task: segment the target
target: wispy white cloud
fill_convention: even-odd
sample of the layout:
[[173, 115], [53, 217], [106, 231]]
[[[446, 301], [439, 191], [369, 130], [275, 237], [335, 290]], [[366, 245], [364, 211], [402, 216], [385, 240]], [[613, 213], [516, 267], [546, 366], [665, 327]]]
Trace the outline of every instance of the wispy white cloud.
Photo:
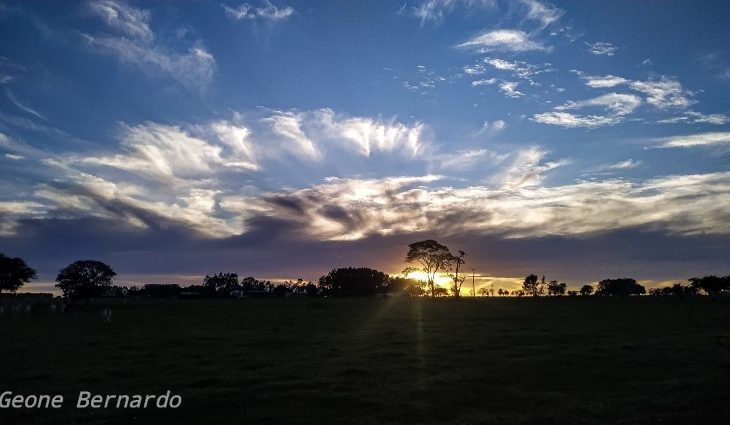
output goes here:
[[659, 123], [667, 124], [682, 123], [711, 124], [716, 125], [723, 125], [730, 122], [730, 118], [728, 115], [720, 114], [705, 114], [694, 111], [686, 111], [681, 115], [656, 121]]
[[320, 161], [323, 157], [323, 153], [317, 147], [312, 139], [307, 136], [302, 128], [304, 118], [303, 114], [292, 112], [280, 112], [272, 116], [264, 118], [262, 121], [270, 123], [273, 131], [277, 135], [284, 137], [289, 143], [283, 145], [284, 150], [301, 159], [306, 159], [310, 161]]
[[629, 94], [610, 93], [593, 98], [579, 101], [569, 101], [562, 105], [555, 107], [555, 110], [572, 110], [590, 107], [598, 107], [603, 108], [608, 111], [617, 116], [623, 116], [631, 113], [641, 105], [642, 101], [640, 97], [635, 95]]
[[514, 52], [548, 50], [545, 46], [540, 43], [530, 39], [529, 35], [523, 31], [519, 30], [502, 29], [489, 31], [479, 34], [468, 40], [456, 46], [458, 47], [472, 49], [485, 52], [492, 51], [510, 51]]
[[482, 62], [491, 66], [497, 70], [511, 73], [514, 77], [530, 81], [530, 82], [534, 84], [533, 77], [539, 74], [552, 71], [552, 69], [548, 66], [551, 64], [538, 65], [530, 64], [523, 61], [510, 61], [498, 58], [487, 57]]
[[549, 3], [535, 0], [520, 0], [527, 8], [526, 18], [537, 21], [541, 23], [541, 28], [544, 28], [557, 21], [563, 16], [564, 10], [560, 9]]
[[122, 2], [108, 0], [90, 1], [89, 8], [92, 13], [102, 18], [109, 26], [121, 31], [127, 36], [147, 42], [151, 42], [155, 36], [149, 26], [150, 16], [149, 10], [137, 9]]
[[210, 125], [209, 133], [217, 136], [217, 141], [208, 141], [178, 127], [152, 123], [124, 127], [120, 146], [124, 153], [98, 156], [89, 155], [72, 159], [72, 163], [103, 165], [133, 172], [139, 175], [149, 176], [159, 182], [169, 184], [175, 184], [185, 179], [206, 178], [212, 175], [217, 167], [228, 167], [249, 170], [256, 170], [260, 167], [255, 162], [248, 137], [250, 132], [244, 127], [236, 127], [229, 123], [215, 122]]
[[659, 143], [656, 147], [669, 148], [686, 148], [708, 146], [726, 145], [730, 144], [730, 132], [710, 132], [706, 133], [703, 133], [655, 139]]
[[613, 56], [619, 48], [608, 42], [595, 42], [593, 43], [585, 43], [588, 47], [590, 52], [595, 55]]
[[[533, 115], [532, 120], [540, 123], [559, 126], [569, 128], [575, 128], [579, 127], [592, 128], [609, 125], [613, 125], [622, 121], [626, 115], [630, 114], [642, 104], [641, 98], [635, 95], [627, 94], [611, 93], [604, 95], [589, 99], [578, 101], [569, 101], [562, 105], [556, 106], [553, 111]], [[583, 108], [599, 108], [603, 110], [603, 114], [580, 115], [563, 111], [570, 110], [585, 109]]]
[[[457, 6], [461, 6], [467, 9], [483, 9], [492, 8], [496, 4], [496, 0], [423, 0], [418, 4], [409, 9], [416, 18], [420, 19], [422, 25], [428, 22], [439, 22], [443, 20], [445, 16], [452, 12]], [[405, 6], [400, 10], [405, 10]]]
[[9, 88], [6, 88], [6, 94], [9, 100], [17, 107], [25, 112], [30, 114], [36, 117], [45, 120], [47, 118], [35, 110], [19, 102], [15, 97]]
[[[729, 210], [730, 200], [730, 172], [693, 175], [675, 175], [635, 182], [617, 179], [595, 182], [582, 181], [562, 186], [547, 187], [525, 177], [537, 169], [553, 169], [559, 164], [545, 164], [525, 169], [517, 165], [517, 174], [499, 187], [477, 186], [459, 187], [433, 186], [442, 179], [437, 176], [373, 179], [330, 179], [325, 183], [300, 190], [270, 193], [260, 198], [233, 198], [224, 200], [222, 204], [234, 211], [248, 206], [267, 216], [298, 224], [300, 231], [310, 238], [329, 240], [353, 240], [372, 235], [384, 235], [438, 230], [442, 234], [497, 234], [514, 238], [554, 235], [583, 235], [596, 232], [641, 226], [678, 234], [730, 234]], [[525, 152], [521, 164], [534, 164], [539, 152]], [[691, 196], [693, 201], [687, 203], [686, 196]]]
[[630, 83], [629, 87], [634, 90], [644, 93], [647, 97], [646, 102], [659, 109], [678, 108], [685, 108], [697, 102], [689, 98], [691, 94], [683, 89], [679, 81], [666, 77], [662, 77], [658, 80], [640, 81], [634, 81]]
[[557, 112], [553, 111], [533, 115], [532, 120], [539, 123], [559, 126], [567, 128], [579, 128], [577, 127], [594, 128], [609, 125], [614, 125], [621, 121], [620, 117], [612, 116], [591, 115], [583, 116], [566, 112]]
[[587, 75], [580, 71], [572, 70], [572, 71], [580, 76], [585, 82], [588, 87], [595, 88], [608, 88], [615, 87], [621, 85], [627, 84], [631, 81], [619, 76], [615, 76], [610, 74], [601, 76], [597, 75]]
[[137, 9], [123, 3], [108, 0], [91, 3], [91, 9], [112, 28], [124, 34], [119, 36], [83, 34], [83, 37], [90, 46], [123, 62], [133, 64], [143, 69], [154, 73], [161, 72], [167, 74], [186, 87], [203, 92], [212, 80], [216, 67], [216, 62], [212, 54], [207, 51], [201, 42], [197, 42], [184, 53], [171, 51], [160, 44], [154, 42], [154, 35], [149, 26], [149, 12]]
[[620, 161], [615, 163], [600, 165], [602, 166], [597, 167], [597, 171], [610, 171], [631, 169], [639, 167], [643, 164], [641, 160], [626, 159], [628, 160]]
[[473, 133], [474, 137], [491, 137], [496, 135], [504, 131], [507, 127], [507, 123], [503, 120], [497, 120], [490, 122], [485, 120], [480, 129]]
[[296, 13], [292, 6], [278, 7], [268, 0], [264, 0], [263, 6], [258, 7], [252, 6], [246, 2], [235, 8], [225, 5], [221, 5], [225, 11], [226, 15], [236, 20], [253, 20], [260, 19], [274, 22], [286, 20]]
[[476, 87], [486, 85], [491, 85], [496, 84], [498, 80], [495, 78], [490, 78], [488, 79], [484, 79], [476, 80], [471, 82], [471, 86]]
[[446, 78], [438, 74], [424, 65], [417, 65], [416, 69], [417, 71], [417, 77], [416, 81], [411, 81], [405, 80], [402, 84], [403, 87], [410, 91], [425, 94], [429, 93], [431, 89], [434, 89], [437, 85], [446, 81]]
[[519, 82], [503, 81], [499, 85], [499, 89], [503, 92], [505, 96], [512, 98], [517, 98], [526, 95], [518, 90], [517, 89]]

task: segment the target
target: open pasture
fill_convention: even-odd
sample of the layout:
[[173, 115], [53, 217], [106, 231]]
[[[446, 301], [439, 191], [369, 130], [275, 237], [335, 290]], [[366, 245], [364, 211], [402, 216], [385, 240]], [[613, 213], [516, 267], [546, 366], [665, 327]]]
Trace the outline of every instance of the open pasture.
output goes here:
[[[113, 319], [108, 324], [102, 316], [103, 304], [79, 305], [62, 314], [39, 308], [31, 314], [4, 313], [0, 318], [0, 390], [23, 394], [64, 394], [63, 409], [0, 409], [0, 424], [114, 423], [297, 424], [411, 424], [422, 423], [477, 424], [669, 424], [730, 423], [730, 300], [701, 297], [681, 300], [670, 297], [515, 299], [412, 299], [395, 297], [387, 299], [250, 299], [244, 300], [132, 301], [112, 305]], [[79, 390], [100, 394], [163, 394], [168, 390], [183, 397], [178, 409], [73, 409]]]

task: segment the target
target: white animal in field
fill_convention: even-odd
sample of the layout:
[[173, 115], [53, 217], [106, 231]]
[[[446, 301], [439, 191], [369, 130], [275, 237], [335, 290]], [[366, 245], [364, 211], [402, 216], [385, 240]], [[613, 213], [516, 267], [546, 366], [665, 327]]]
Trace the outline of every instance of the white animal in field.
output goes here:
[[24, 313], [26, 314], [30, 314], [32, 310], [32, 308], [30, 304], [25, 304], [24, 309]]
[[102, 311], [102, 315], [105, 323], [110, 323], [112, 320], [112, 311], [110, 307], [105, 307]]
[[4, 305], [0, 305], [0, 316], [2, 313], [3, 315], [5, 311], [5, 307]]
[[56, 304], [50, 304], [49, 309], [51, 314], [55, 314], [58, 308]]

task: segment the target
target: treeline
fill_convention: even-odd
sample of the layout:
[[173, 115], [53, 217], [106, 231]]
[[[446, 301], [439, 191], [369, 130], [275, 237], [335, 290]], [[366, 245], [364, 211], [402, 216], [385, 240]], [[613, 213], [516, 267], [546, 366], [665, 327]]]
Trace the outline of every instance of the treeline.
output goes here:
[[[381, 271], [365, 267], [350, 267], [333, 269], [315, 283], [301, 279], [276, 283], [257, 279], [251, 276], [240, 279], [236, 273], [219, 273], [205, 276], [201, 284], [188, 286], [173, 284], [149, 284], [131, 287], [114, 285], [112, 279], [117, 275], [110, 266], [102, 262], [93, 260], [79, 260], [63, 268], [56, 277], [56, 285], [67, 299], [72, 300], [99, 297], [201, 298], [233, 298], [262, 297], [281, 298], [293, 296], [314, 297], [338, 297], [392, 295], [442, 297], [450, 296], [458, 297], [464, 277], [459, 275], [459, 269], [464, 263], [465, 252], [459, 251], [459, 256], [452, 256], [446, 247], [434, 241], [425, 241], [410, 245], [409, 259], [413, 261], [414, 247], [418, 249], [425, 265], [423, 269], [406, 269], [402, 276], [391, 276]], [[481, 296], [519, 297], [560, 296], [632, 296], [647, 294], [646, 288], [630, 278], [604, 279], [595, 286], [585, 284], [578, 290], [567, 290], [567, 284], [532, 274], [526, 276], [520, 289], [510, 291], [501, 288], [483, 287], [477, 292]], [[651, 288], [647, 293], [658, 296], [730, 295], [730, 277], [705, 276], [701, 278], [690, 278], [688, 284], [677, 283], [666, 288]], [[14, 292], [37, 276], [36, 272], [20, 258], [11, 258], [0, 253], [0, 292]], [[439, 271], [447, 272], [454, 285], [448, 289], [435, 284], [435, 274]], [[408, 278], [407, 273], [415, 270], [422, 271], [429, 277], [425, 281]], [[429, 262], [428, 253], [438, 256], [439, 263]], [[474, 290], [472, 296], [478, 295]]]

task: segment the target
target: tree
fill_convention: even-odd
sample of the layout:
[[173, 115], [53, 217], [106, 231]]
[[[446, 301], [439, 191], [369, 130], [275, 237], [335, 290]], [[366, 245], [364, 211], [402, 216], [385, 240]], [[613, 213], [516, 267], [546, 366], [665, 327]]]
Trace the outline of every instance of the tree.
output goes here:
[[464, 251], [460, 250], [458, 256], [452, 256], [452, 262], [454, 269], [455, 273], [449, 273], [449, 277], [452, 279], [453, 283], [452, 291], [455, 297], [459, 299], [461, 287], [465, 279], [465, 276], [459, 276], [460, 267], [465, 263], [464, 257], [467, 255]]
[[4, 290], [14, 292], [26, 283], [28, 283], [37, 277], [36, 271], [27, 265], [23, 259], [6, 257], [5, 255], [0, 253], [0, 294]]
[[618, 279], [606, 279], [599, 282], [595, 294], [602, 296], [624, 296], [645, 294], [646, 292], [645, 288], [641, 285], [637, 283], [635, 279], [627, 278], [620, 278]]
[[592, 294], [593, 292], [593, 288], [591, 285], [585, 284], [587, 285], [583, 285], [580, 290], [580, 295], [583, 296], [588, 296]]
[[377, 270], [363, 267], [359, 268], [349, 267], [334, 269], [325, 276], [320, 277], [319, 282], [320, 286], [324, 295], [339, 296], [371, 296], [377, 293], [384, 293], [389, 279], [389, 275]]
[[701, 278], [693, 278], [689, 279], [691, 288], [692, 287], [697, 290], [701, 290], [710, 295], [714, 296], [724, 292], [730, 292], [730, 276], [719, 277], [711, 275], [709, 276], [705, 276]]
[[423, 292], [422, 287], [424, 283], [416, 279], [408, 278], [404, 276], [391, 276], [388, 280], [385, 290], [385, 292], [395, 294], [405, 294], [413, 296], [413, 293]]
[[548, 295], [553, 296], [557, 296], [564, 295], [568, 286], [564, 283], [558, 283], [557, 281], [553, 280], [548, 283], [547, 288]]
[[103, 290], [111, 286], [113, 278], [116, 274], [109, 265], [99, 261], [91, 260], [80, 260], [69, 265], [60, 271], [56, 278], [57, 285], [63, 292], [64, 297], [72, 299], [78, 299], [87, 298], [99, 295]]
[[538, 279], [537, 275], [531, 274], [524, 279], [522, 290], [525, 295], [530, 295], [537, 296], [539, 292]]
[[[434, 240], [425, 240], [409, 244], [409, 249], [404, 260], [410, 264], [416, 263], [421, 265], [421, 269], [426, 275], [427, 286], [431, 296], [435, 296], [435, 286], [434, 282], [436, 273], [442, 270], [448, 270], [454, 258], [447, 247]], [[404, 275], [417, 269], [410, 268], [404, 269]]]
[[436, 285], [432, 292], [434, 294], [431, 296], [436, 297], [444, 297], [449, 295], [449, 291], [446, 288]]
[[203, 284], [208, 290], [209, 293], [214, 294], [220, 294], [229, 293], [234, 290], [241, 289], [238, 281], [238, 277], [236, 273], [219, 273], [212, 276], [206, 275], [204, 279]]

